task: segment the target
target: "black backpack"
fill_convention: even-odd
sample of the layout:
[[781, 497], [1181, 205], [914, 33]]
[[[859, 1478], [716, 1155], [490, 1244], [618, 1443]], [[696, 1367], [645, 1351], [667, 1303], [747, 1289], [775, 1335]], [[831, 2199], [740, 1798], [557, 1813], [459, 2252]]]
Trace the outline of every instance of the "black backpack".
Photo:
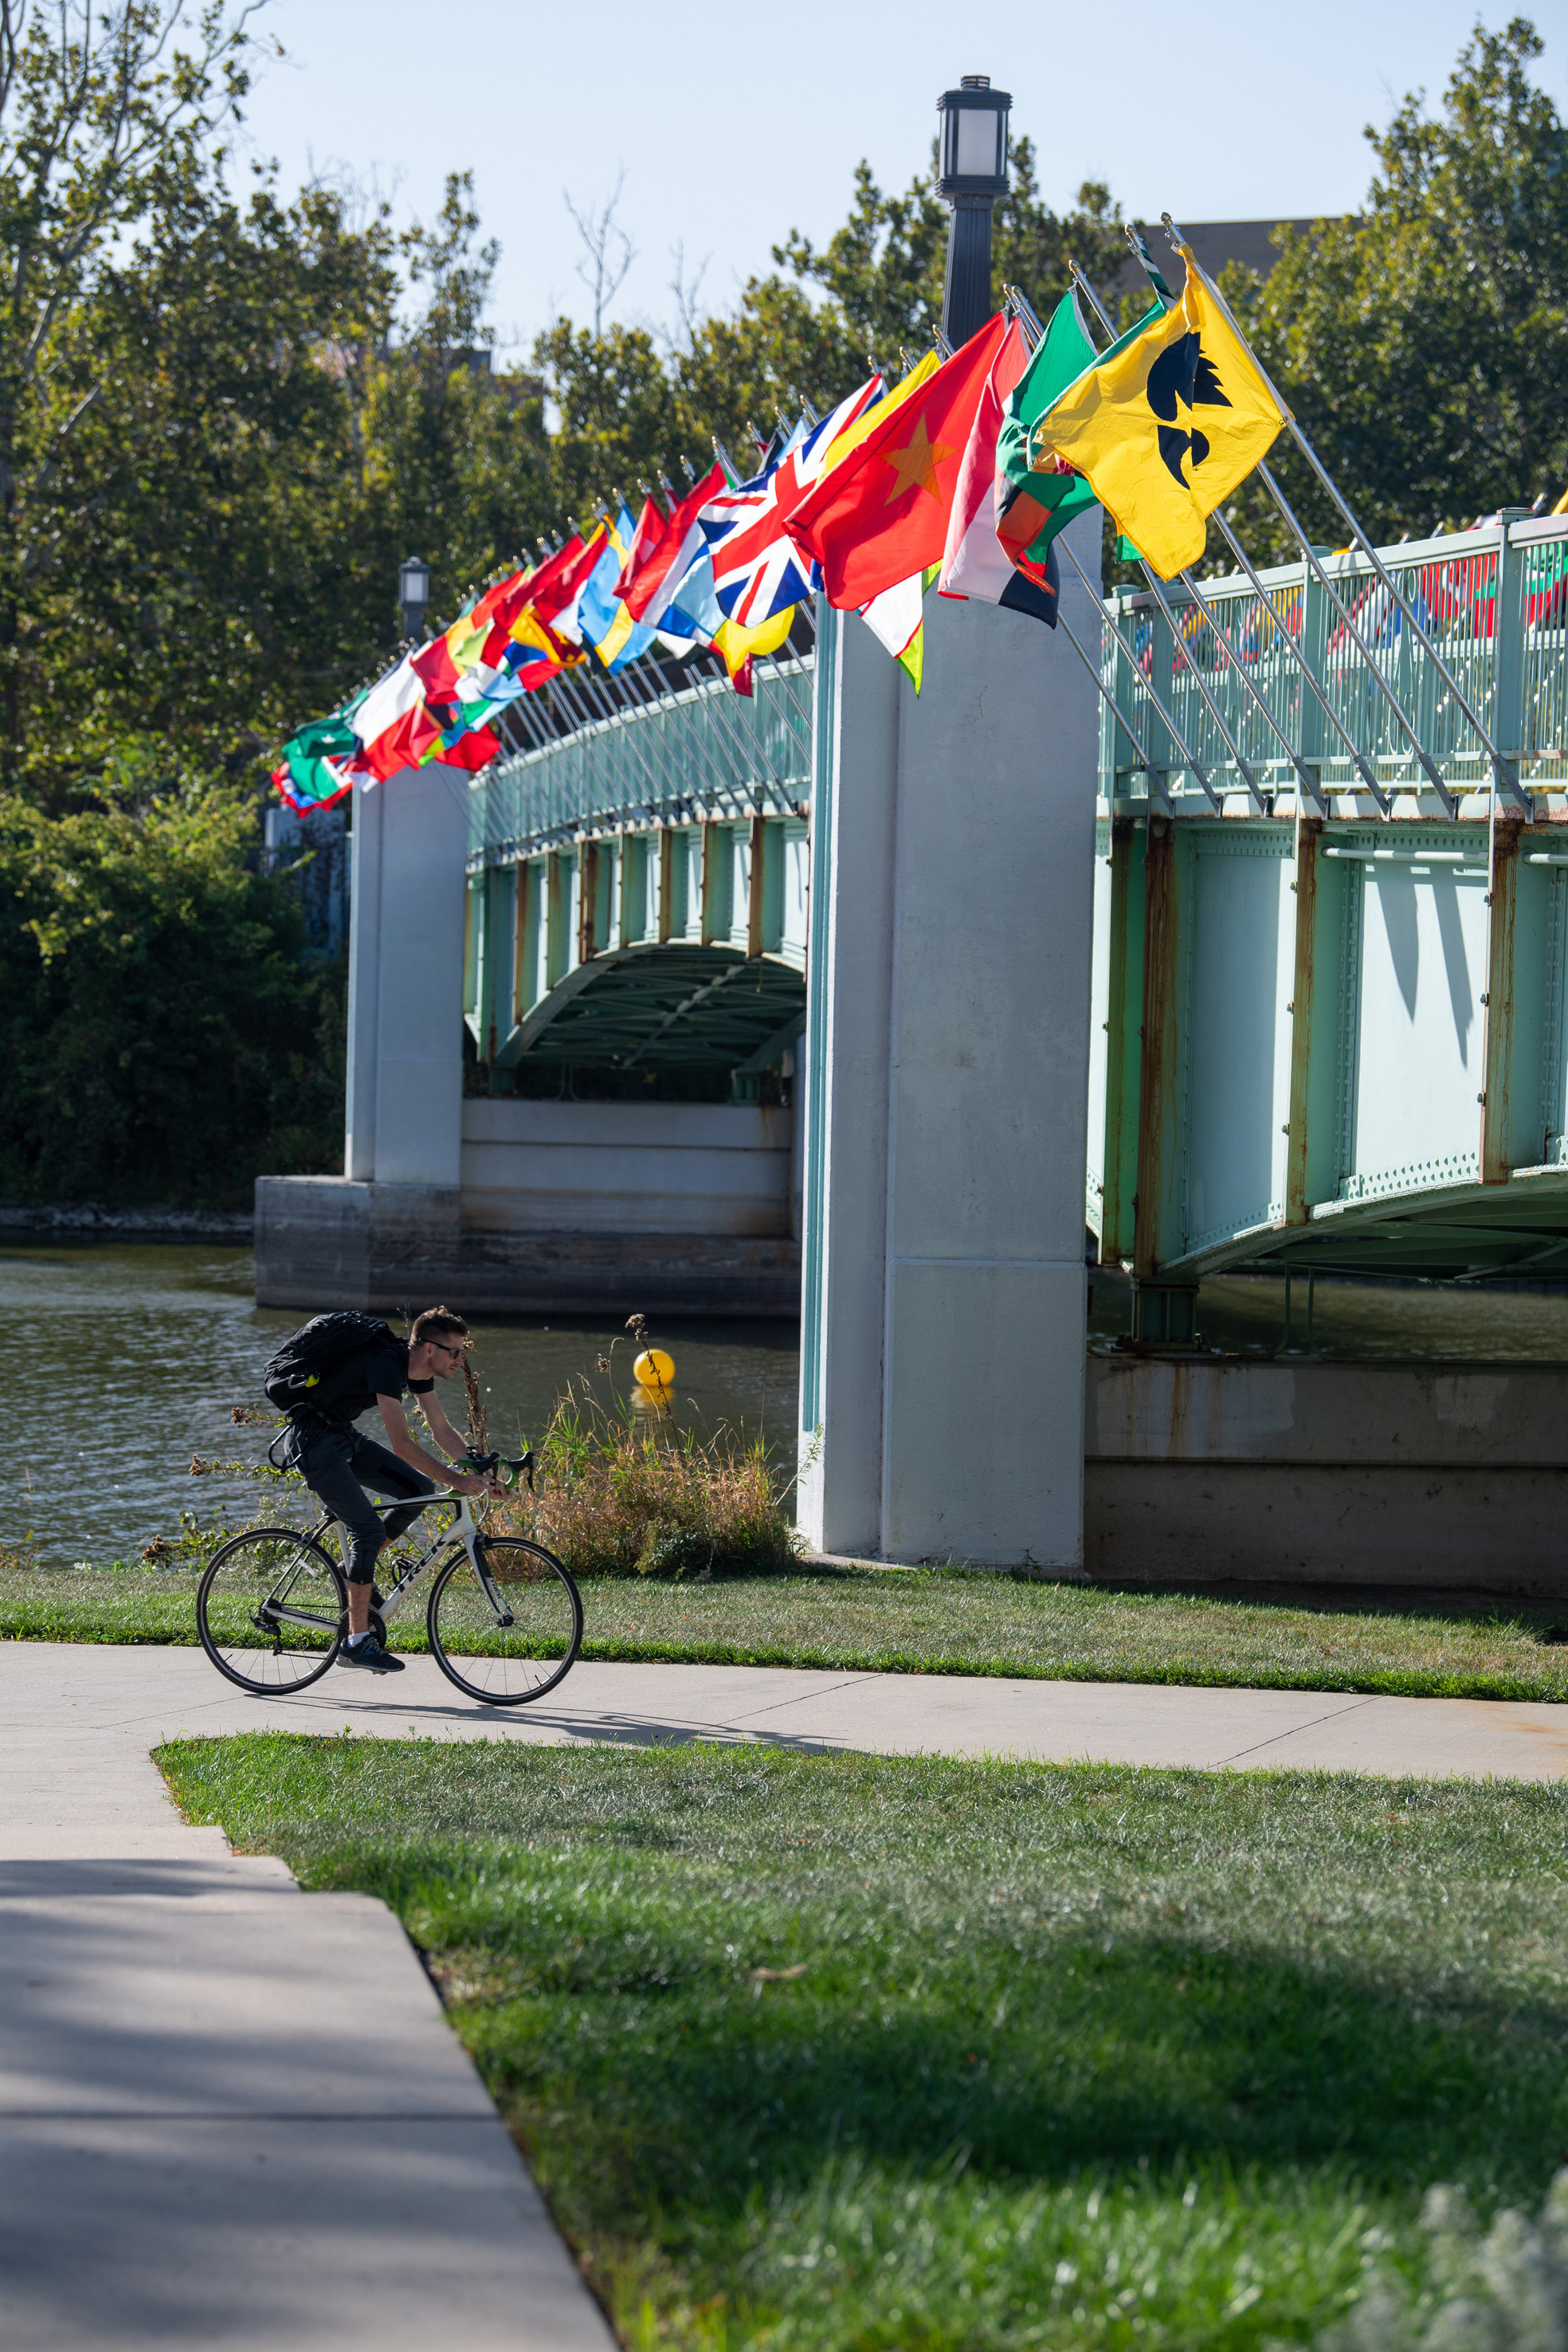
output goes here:
[[361, 1312], [337, 1311], [312, 1318], [283, 1344], [263, 1368], [265, 1394], [275, 1406], [286, 1412], [305, 1403], [322, 1378], [352, 1355], [372, 1346], [397, 1345], [395, 1335], [384, 1321]]

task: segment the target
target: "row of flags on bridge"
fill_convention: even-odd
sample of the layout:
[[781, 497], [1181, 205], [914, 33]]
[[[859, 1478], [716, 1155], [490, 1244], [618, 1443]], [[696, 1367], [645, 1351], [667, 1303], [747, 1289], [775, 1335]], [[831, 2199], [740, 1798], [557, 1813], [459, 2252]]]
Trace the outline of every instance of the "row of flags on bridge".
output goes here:
[[1100, 503], [1163, 577], [1171, 578], [1203, 554], [1208, 516], [1266, 454], [1285, 420], [1270, 389], [1194, 269], [1180, 304], [1155, 308], [1102, 353], [1089, 337], [1075, 288], [1032, 346], [1022, 318], [998, 314], [951, 356], [929, 353], [894, 387], [876, 372], [820, 420], [809, 413], [775, 435], [752, 478], [740, 481], [722, 457], [682, 496], [647, 497], [636, 518], [624, 502], [532, 566], [495, 582], [440, 635], [412, 652], [336, 714], [301, 729], [285, 748], [272, 780], [299, 811], [329, 804], [352, 789], [432, 761], [475, 772], [505, 748], [494, 722], [509, 705], [592, 661], [613, 677], [656, 644], [678, 658], [702, 646], [718, 652], [738, 693], [752, 692], [752, 661], [784, 644], [798, 606], [815, 595], [860, 614], [920, 688], [923, 657], [922, 603], [928, 588], [1030, 614], [1054, 628], [1060, 593], [1054, 541], [1073, 517]]

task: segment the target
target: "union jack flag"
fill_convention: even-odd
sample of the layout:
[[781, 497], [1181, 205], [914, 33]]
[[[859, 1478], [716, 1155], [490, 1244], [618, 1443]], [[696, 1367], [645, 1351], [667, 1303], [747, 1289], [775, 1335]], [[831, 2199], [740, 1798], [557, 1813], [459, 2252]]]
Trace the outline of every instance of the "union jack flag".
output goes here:
[[844, 400], [820, 423], [798, 425], [775, 460], [752, 479], [721, 493], [701, 509], [700, 520], [711, 560], [718, 603], [727, 617], [744, 627], [753, 627], [804, 599], [820, 585], [820, 568], [803, 555], [784, 531], [784, 518], [824, 469], [832, 444], [884, 393], [884, 379], [878, 373]]

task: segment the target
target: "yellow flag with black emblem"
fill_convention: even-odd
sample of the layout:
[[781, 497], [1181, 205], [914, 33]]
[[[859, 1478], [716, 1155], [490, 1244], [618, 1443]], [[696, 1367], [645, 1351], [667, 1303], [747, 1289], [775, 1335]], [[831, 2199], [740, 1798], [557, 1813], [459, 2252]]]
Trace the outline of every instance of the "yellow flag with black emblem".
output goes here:
[[1067, 388], [1034, 427], [1033, 443], [1051, 446], [1086, 478], [1119, 528], [1166, 580], [1200, 560], [1206, 545], [1206, 519], [1267, 453], [1286, 419], [1248, 353], [1194, 272], [1190, 270], [1183, 302]]

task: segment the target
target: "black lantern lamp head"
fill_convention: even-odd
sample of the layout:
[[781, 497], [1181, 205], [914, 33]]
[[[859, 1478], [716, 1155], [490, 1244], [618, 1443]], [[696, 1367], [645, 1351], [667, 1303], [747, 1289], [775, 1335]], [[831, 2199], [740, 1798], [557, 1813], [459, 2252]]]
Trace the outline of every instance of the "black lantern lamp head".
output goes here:
[[1009, 93], [991, 88], [988, 76], [964, 76], [959, 88], [942, 92], [938, 101], [940, 125], [938, 193], [952, 205], [943, 295], [942, 331], [955, 348], [983, 327], [991, 311], [991, 208], [1007, 191]]
[[950, 201], [970, 196], [993, 201], [1005, 194], [1011, 94], [992, 89], [987, 76], [963, 76], [960, 88], [943, 92], [939, 99], [940, 131], [939, 194]]
[[399, 598], [405, 636], [416, 636], [423, 632], [428, 605], [430, 572], [428, 565], [417, 557], [410, 557], [404, 562], [399, 570]]

